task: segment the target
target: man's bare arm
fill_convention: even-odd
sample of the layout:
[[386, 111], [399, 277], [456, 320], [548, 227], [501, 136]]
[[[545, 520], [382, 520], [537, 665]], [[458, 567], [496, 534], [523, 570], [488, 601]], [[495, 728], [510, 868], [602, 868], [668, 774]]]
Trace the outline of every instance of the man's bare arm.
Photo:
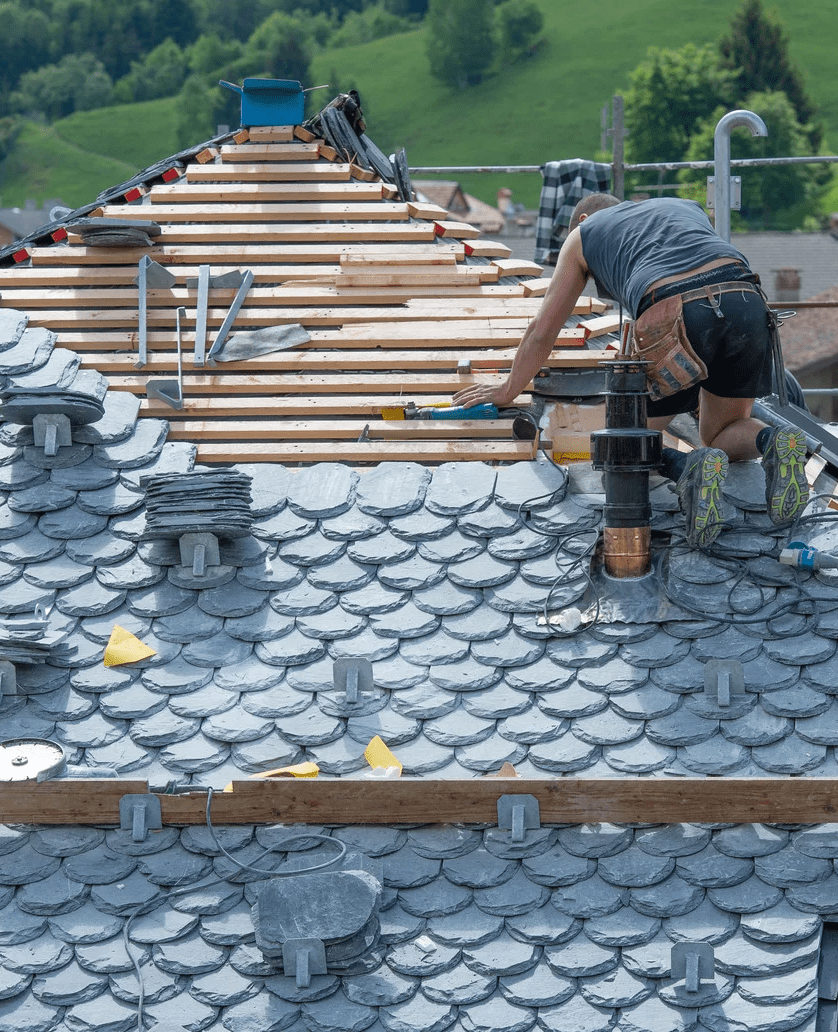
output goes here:
[[581, 236], [577, 227], [568, 237], [563, 246], [547, 292], [538, 313], [526, 330], [519, 345], [509, 376], [500, 386], [471, 385], [453, 396], [454, 405], [469, 407], [484, 403], [491, 403], [502, 406], [511, 404], [544, 364], [586, 283], [588, 272], [582, 253]]

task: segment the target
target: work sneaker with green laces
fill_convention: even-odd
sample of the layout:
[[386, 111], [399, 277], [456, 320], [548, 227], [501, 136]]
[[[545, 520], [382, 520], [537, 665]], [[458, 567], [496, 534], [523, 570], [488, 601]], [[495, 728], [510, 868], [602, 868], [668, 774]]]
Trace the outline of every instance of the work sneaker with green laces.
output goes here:
[[682, 510], [685, 515], [687, 542], [693, 546], [709, 546], [716, 538], [723, 526], [722, 503], [722, 489], [728, 470], [728, 457], [722, 450], [711, 448], [700, 448], [690, 454], [685, 468], [676, 485]]
[[806, 446], [804, 433], [796, 428], [790, 429], [774, 428], [762, 456], [762, 465], [765, 472], [766, 501], [771, 521], [777, 525], [787, 524], [796, 518], [807, 506], [809, 495], [809, 489], [805, 474]]

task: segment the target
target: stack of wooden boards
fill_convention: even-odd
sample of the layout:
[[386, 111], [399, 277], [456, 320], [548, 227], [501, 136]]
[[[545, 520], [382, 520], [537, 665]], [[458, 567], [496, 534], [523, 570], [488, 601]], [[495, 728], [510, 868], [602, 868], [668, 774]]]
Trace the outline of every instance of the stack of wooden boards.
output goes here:
[[[446, 403], [464, 384], [499, 382], [511, 364], [520, 335], [537, 310], [548, 283], [535, 263], [511, 260], [507, 246], [480, 240], [474, 227], [449, 221], [443, 208], [399, 200], [395, 188], [339, 157], [329, 146], [299, 126], [243, 129], [231, 144], [203, 151], [175, 182], [151, 187], [137, 203], [104, 206], [96, 216], [155, 221], [162, 229], [151, 248], [85, 246], [71, 225], [67, 242], [30, 249], [30, 262], [0, 270], [1, 305], [26, 311], [32, 324], [56, 331], [59, 345], [80, 353], [83, 365], [106, 374], [112, 388], [143, 396], [142, 413], [171, 420], [170, 439], [194, 441], [201, 463], [251, 461], [314, 462], [328, 459], [360, 463], [399, 459], [431, 463], [455, 460], [508, 461], [532, 457], [537, 443], [512, 440], [511, 420], [382, 420], [383, 409]], [[309, 344], [242, 361], [200, 367], [193, 364], [197, 297], [195, 283], [202, 265], [210, 265], [212, 278], [237, 270], [255, 276], [231, 332], [298, 324], [310, 334]], [[174, 286], [147, 293], [148, 362], [138, 370], [138, 263], [146, 254], [175, 276]], [[609, 316], [563, 331], [548, 367], [596, 365], [603, 353], [582, 348], [589, 333], [611, 329]], [[176, 310], [184, 307], [183, 409], [145, 397], [147, 379], [176, 374]], [[236, 291], [231, 287], [210, 290], [207, 317], [207, 349], [226, 316]], [[576, 311], [587, 316], [602, 312], [601, 303], [582, 297]], [[486, 261], [466, 264], [467, 255]]]

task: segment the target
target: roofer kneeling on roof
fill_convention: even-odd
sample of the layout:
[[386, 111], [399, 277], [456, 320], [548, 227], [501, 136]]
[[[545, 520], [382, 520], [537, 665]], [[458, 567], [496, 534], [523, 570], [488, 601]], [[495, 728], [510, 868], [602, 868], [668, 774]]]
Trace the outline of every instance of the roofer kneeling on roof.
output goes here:
[[699, 431], [703, 447], [687, 454], [663, 448], [663, 474], [676, 481], [690, 544], [707, 545], [715, 539], [722, 527], [721, 494], [729, 460], [748, 460], [762, 454], [769, 516], [776, 525], [791, 522], [809, 501], [804, 469], [806, 452], [803, 432], [770, 428], [751, 416], [754, 399], [771, 393], [774, 317], [744, 256], [716, 234], [706, 214], [695, 201], [671, 198], [622, 203], [613, 195], [596, 193], [583, 198], [576, 207], [542, 307], [523, 335], [509, 376], [501, 386], [470, 386], [454, 395], [455, 405], [470, 406], [488, 402], [509, 406], [545, 363], [589, 276], [594, 276], [600, 296], [616, 300], [634, 317], [633, 354], [652, 363], [647, 367], [649, 428], [663, 431], [675, 414], [699, 410]]

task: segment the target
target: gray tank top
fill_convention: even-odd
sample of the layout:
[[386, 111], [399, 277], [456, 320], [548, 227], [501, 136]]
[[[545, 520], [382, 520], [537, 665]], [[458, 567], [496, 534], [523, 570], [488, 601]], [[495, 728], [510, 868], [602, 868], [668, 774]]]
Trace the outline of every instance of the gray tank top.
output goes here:
[[626, 202], [595, 212], [580, 224], [583, 258], [595, 280], [600, 296], [618, 301], [634, 318], [641, 299], [653, 282], [680, 272], [687, 272], [722, 257], [736, 258], [748, 267], [745, 257], [738, 250], [718, 236], [701, 206], [694, 201], [674, 198], [660, 198], [638, 202]]

